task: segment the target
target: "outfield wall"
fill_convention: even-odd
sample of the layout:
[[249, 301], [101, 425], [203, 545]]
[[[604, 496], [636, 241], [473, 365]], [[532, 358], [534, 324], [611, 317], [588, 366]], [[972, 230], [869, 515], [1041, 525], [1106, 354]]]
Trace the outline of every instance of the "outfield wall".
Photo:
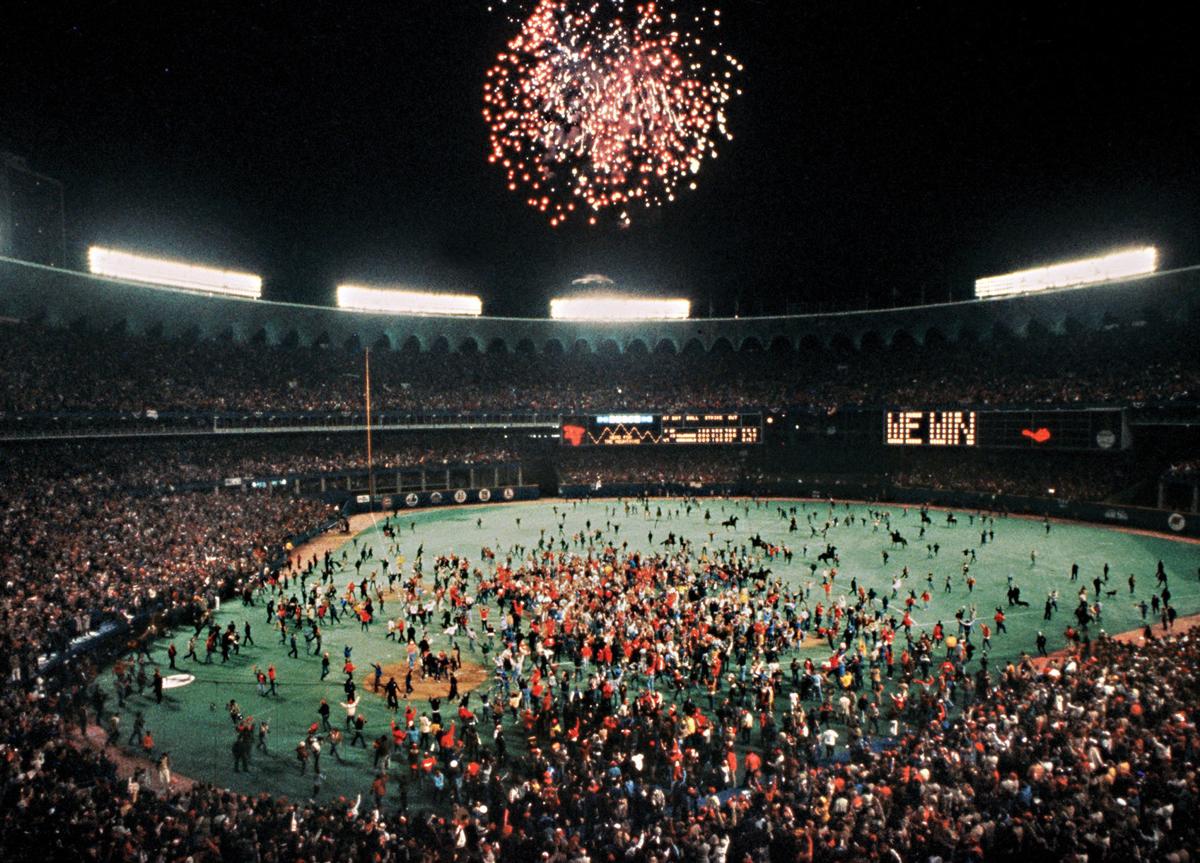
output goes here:
[[484, 488], [420, 491], [412, 491], [405, 493], [377, 495], [373, 498], [367, 494], [358, 494], [347, 497], [345, 492], [333, 492], [322, 496], [327, 502], [343, 505], [345, 515], [367, 512], [391, 512], [395, 513], [413, 510], [464, 505], [499, 504], [535, 500], [541, 496], [538, 486], [514, 486], [495, 488]]

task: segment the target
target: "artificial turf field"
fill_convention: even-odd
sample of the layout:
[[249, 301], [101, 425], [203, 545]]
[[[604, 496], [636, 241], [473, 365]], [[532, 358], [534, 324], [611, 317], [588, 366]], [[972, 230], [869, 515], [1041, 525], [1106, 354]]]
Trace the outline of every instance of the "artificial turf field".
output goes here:
[[[892, 580], [907, 565], [911, 574], [891, 608], [899, 619], [908, 588], [920, 595], [932, 571], [931, 606], [913, 609], [918, 628], [931, 628], [939, 618], [953, 635], [955, 610], [974, 602], [980, 622], [990, 622], [996, 605], [1005, 608], [1009, 633], [993, 635], [990, 656], [993, 671], [1024, 651], [1033, 654], [1036, 631], [1044, 630], [1051, 651], [1063, 647], [1079, 587], [1086, 586], [1093, 601], [1092, 579], [1109, 563], [1111, 597], [1104, 597], [1103, 629], [1114, 634], [1143, 625], [1137, 603], [1154, 593], [1156, 561], [1163, 560], [1174, 605], [1182, 617], [1200, 611], [1200, 545], [1074, 523], [1053, 523], [1048, 535], [1041, 520], [996, 517], [994, 541], [980, 546], [980, 520], [958, 511], [958, 525], [948, 527], [944, 513], [935, 510], [922, 540], [917, 509], [890, 506], [891, 523], [909, 542], [907, 549], [893, 547], [883, 525], [874, 533], [869, 506], [806, 501], [701, 500], [687, 517], [682, 500], [652, 500], [648, 516], [639, 506], [627, 516], [618, 501], [544, 502], [402, 512], [394, 522], [406, 576], [419, 544], [424, 546], [425, 585], [432, 584], [432, 559], [445, 552], [466, 555], [477, 566], [484, 545], [496, 549], [500, 560], [514, 543], [535, 548], [541, 530], [557, 542], [559, 517], [565, 515], [564, 537], [610, 522], [621, 525], [616, 539], [634, 548], [659, 551], [669, 531], [701, 548], [714, 533], [713, 546], [742, 548], [755, 533], [770, 543], [787, 543], [796, 555], [789, 566], [781, 556], [762, 564], [794, 586], [811, 582], [810, 609], [825, 600], [819, 567], [815, 579], [809, 568], [827, 541], [837, 546], [841, 560], [833, 596], [849, 591], [851, 577], [882, 596], [891, 594]], [[196, 675], [194, 683], [168, 690], [163, 705], [156, 705], [151, 688], [128, 700], [122, 716], [123, 745], [140, 709], [160, 751], [168, 751], [176, 773], [248, 793], [269, 792], [303, 800], [312, 796], [312, 767], [301, 777], [294, 749], [314, 721], [321, 696], [329, 699], [334, 727], [342, 727], [343, 676], [340, 672], [344, 644], [352, 646], [368, 748], [350, 748], [346, 732], [342, 765], [322, 754], [322, 800], [368, 792], [373, 775], [370, 741], [387, 730], [390, 717], [383, 698], [362, 684], [373, 660], [385, 665], [404, 661], [403, 643], [385, 640], [386, 625], [377, 621], [366, 634], [352, 618], [322, 626], [333, 672], [321, 683], [319, 656], [306, 654], [300, 637], [300, 658], [291, 658], [266, 620], [264, 596], [250, 609], [234, 599], [216, 614], [218, 624], [251, 622], [255, 642], [222, 666], [218, 652], [211, 666], [182, 659], [192, 628], [173, 633], [153, 647], [152, 656], [167, 675], [166, 644], [177, 644], [179, 671]], [[225, 705], [235, 697], [245, 714], [270, 720], [269, 754], [253, 751], [250, 773], [234, 773], [231, 749], [234, 735]], [[355, 575], [352, 563], [364, 542], [374, 548], [375, 567], [392, 542], [381, 534], [382, 515], [376, 525], [346, 540], [349, 563], [334, 579], [340, 593]], [[274, 663], [278, 674], [277, 696], [258, 696], [253, 668]], [[961, 569], [964, 549], [976, 549], [974, 593], [969, 595]], [[806, 515], [813, 514], [819, 527], [832, 514], [843, 523], [828, 530], [827, 540], [810, 537]], [[1010, 572], [1030, 608], [1009, 608], [1005, 596]], [[826, 642], [811, 638], [799, 652], [819, 662], [830, 655]], [[1052, 621], [1043, 621], [1043, 603], [1050, 589], [1059, 590], [1059, 609]], [[429, 629], [433, 650], [450, 649], [438, 616]], [[799, 531], [790, 535], [778, 508], [797, 506]], [[376, 621], [403, 613], [401, 601], [389, 599]], [[512, 754], [520, 753], [524, 734], [514, 729], [506, 735]], [[465, 663], [483, 661], [461, 637], [459, 643]], [[391, 772], [394, 777], [407, 773], [406, 757], [397, 752]], [[731, 514], [740, 517], [735, 531], [720, 526]], [[1080, 564], [1079, 582], [1070, 583], [1071, 563]], [[941, 545], [937, 558], [928, 557], [927, 542]], [[945, 575], [952, 575], [953, 592], [944, 594]], [[1129, 594], [1128, 574], [1136, 575], [1136, 593]], [[422, 800], [417, 788], [409, 790], [412, 803]], [[900, 633], [895, 646], [898, 659], [904, 637]], [[415, 701], [418, 714], [429, 705]], [[480, 692], [491, 690], [490, 675]], [[981, 643], [978, 624], [972, 640]], [[442, 706], [448, 722], [454, 711]], [[486, 746], [491, 734], [480, 728]]]

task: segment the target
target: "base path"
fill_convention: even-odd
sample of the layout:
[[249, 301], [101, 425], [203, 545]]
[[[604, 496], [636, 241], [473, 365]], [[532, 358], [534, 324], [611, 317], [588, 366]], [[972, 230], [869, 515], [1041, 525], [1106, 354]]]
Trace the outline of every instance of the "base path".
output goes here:
[[350, 531], [347, 533], [335, 528], [317, 536], [290, 552], [289, 559], [294, 569], [301, 569], [315, 556], [320, 560], [327, 551], [334, 552], [358, 535], [374, 526], [378, 520], [378, 515], [371, 513], [362, 513], [352, 516], [349, 520]]

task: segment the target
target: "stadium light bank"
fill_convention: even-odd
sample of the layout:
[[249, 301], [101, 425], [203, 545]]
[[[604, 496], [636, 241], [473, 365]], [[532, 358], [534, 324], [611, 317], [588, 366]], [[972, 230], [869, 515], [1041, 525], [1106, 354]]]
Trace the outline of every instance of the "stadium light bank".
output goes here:
[[1058, 288], [1077, 287], [1153, 273], [1157, 270], [1158, 256], [1156, 248], [1148, 246], [1111, 253], [1103, 256], [1049, 265], [1011, 273], [977, 279], [975, 283], [975, 296], [980, 299], [993, 298]]
[[458, 294], [433, 293], [345, 284], [337, 286], [337, 304], [339, 308], [360, 311], [400, 314], [465, 316], [476, 317], [482, 315], [482, 302], [479, 296]]
[[558, 320], [610, 321], [655, 320], [675, 320], [688, 318], [690, 314], [690, 301], [685, 299], [656, 299], [614, 296], [595, 296], [589, 297], [555, 298], [550, 301], [550, 318]]
[[184, 262], [150, 257], [99, 246], [90, 246], [88, 253], [89, 272], [99, 276], [171, 287], [202, 293], [231, 295], [260, 300], [262, 293], [262, 278], [257, 275], [210, 267]]

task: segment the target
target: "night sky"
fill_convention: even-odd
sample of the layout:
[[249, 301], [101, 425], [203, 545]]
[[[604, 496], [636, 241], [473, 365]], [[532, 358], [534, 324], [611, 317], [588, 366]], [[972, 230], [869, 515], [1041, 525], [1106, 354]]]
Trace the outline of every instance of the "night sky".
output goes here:
[[1038, 2], [940, 4], [781, 0], [729, 0], [723, 6], [722, 44], [746, 66], [728, 114], [734, 138], [699, 173], [699, 189], [656, 211], [635, 210], [633, 226], [571, 224], [552, 230], [487, 161], [487, 129], [480, 115], [483, 75], [514, 28], [482, 0], [406, 0], [324, 3], [72, 2], [8, 0], [0, 27], [0, 144], [66, 184], [68, 254], [80, 268], [93, 241], [261, 272], [271, 299], [328, 303], [335, 282], [353, 279], [480, 293], [489, 314], [545, 315], [547, 299], [584, 273], [605, 273], [625, 288], [689, 296], [696, 314], [752, 314], [967, 298], [977, 276], [1138, 243], [1157, 243], [1164, 267], [1200, 264], [1200, 118], [1193, 30], [1179, 18], [1178, 5]]

